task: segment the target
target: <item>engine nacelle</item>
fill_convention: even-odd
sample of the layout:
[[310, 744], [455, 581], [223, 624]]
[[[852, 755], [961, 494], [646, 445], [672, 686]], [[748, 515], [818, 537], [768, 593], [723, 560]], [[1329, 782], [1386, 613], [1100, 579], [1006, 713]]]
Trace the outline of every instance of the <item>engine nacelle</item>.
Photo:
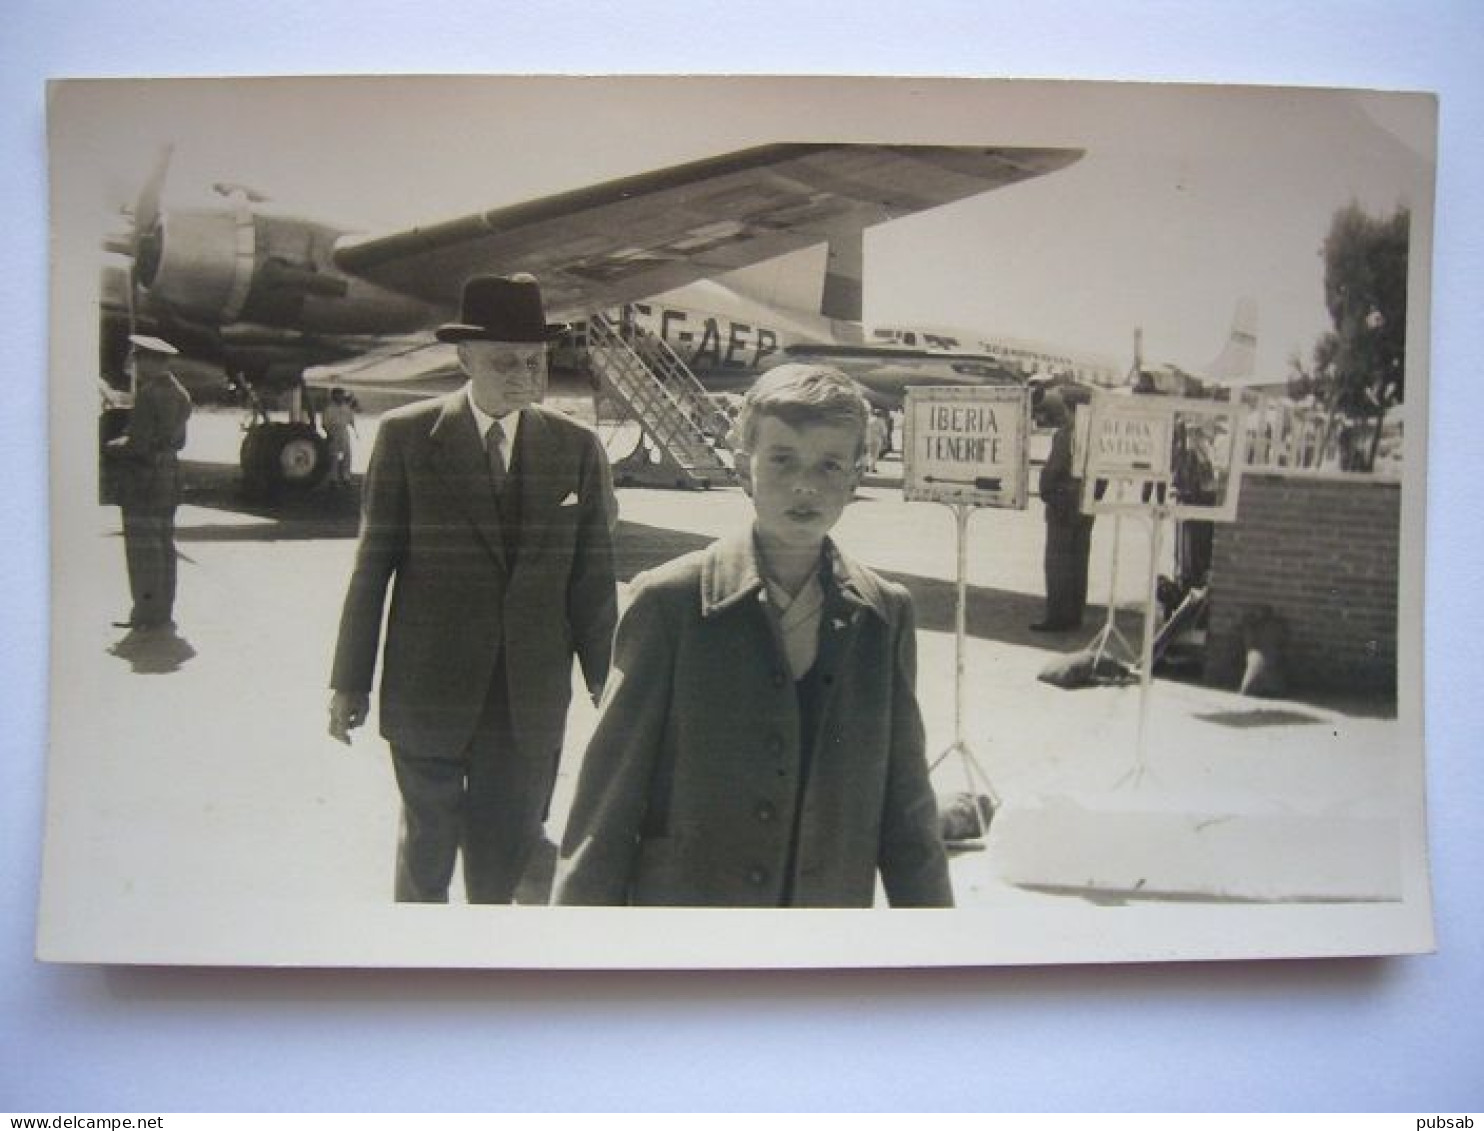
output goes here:
[[149, 295], [181, 320], [223, 330], [239, 322], [315, 334], [405, 333], [433, 324], [440, 312], [423, 301], [395, 293], [338, 271], [331, 261], [338, 231], [312, 221], [256, 214], [244, 207], [227, 210], [182, 210], [161, 215], [159, 226], [142, 238], [137, 263], [139, 281]]
[[253, 216], [222, 211], [176, 211], [162, 217], [159, 229], [148, 238], [152, 246], [139, 259], [140, 282], [151, 295], [190, 319], [220, 324], [233, 322], [241, 316], [252, 285], [257, 245]]

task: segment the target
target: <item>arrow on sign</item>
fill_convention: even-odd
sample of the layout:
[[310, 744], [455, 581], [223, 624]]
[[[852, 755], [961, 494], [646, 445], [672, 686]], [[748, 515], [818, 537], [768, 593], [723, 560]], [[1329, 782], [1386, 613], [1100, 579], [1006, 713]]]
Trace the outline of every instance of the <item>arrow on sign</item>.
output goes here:
[[998, 478], [981, 477], [970, 479], [955, 479], [946, 477], [924, 476], [924, 483], [939, 483], [960, 486], [970, 486], [978, 489], [990, 491], [998, 491], [1002, 489], [1002, 479]]

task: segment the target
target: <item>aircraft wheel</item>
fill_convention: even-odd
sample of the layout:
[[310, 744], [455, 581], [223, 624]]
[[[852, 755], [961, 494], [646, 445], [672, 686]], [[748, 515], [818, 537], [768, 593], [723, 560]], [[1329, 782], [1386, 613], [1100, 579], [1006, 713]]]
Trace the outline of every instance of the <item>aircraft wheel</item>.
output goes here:
[[241, 462], [246, 490], [252, 496], [274, 496], [282, 492], [303, 492], [317, 486], [328, 472], [329, 458], [327, 442], [309, 424], [273, 422], [259, 425], [250, 430], [242, 445]]

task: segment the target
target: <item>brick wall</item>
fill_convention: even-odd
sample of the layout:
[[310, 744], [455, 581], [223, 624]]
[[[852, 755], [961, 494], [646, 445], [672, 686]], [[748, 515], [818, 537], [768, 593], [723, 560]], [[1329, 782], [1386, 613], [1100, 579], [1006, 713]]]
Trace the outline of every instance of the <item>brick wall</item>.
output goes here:
[[1208, 683], [1239, 686], [1245, 663], [1241, 623], [1246, 612], [1267, 605], [1288, 623], [1286, 670], [1292, 688], [1365, 690], [1395, 696], [1400, 508], [1400, 483], [1371, 477], [1250, 471], [1243, 476], [1237, 522], [1216, 526], [1212, 575], [1212, 599], [1205, 672]]

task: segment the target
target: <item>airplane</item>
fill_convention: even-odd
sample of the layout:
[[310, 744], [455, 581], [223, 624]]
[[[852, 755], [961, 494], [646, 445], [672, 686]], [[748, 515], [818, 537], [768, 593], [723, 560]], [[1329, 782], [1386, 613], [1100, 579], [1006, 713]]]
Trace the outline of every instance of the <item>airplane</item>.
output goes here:
[[1223, 391], [1249, 384], [1255, 372], [1258, 325], [1258, 309], [1255, 299], [1247, 296], [1238, 300], [1226, 341], [1216, 356], [1206, 365], [1192, 372], [1172, 363], [1145, 365], [1142, 359], [1142, 332], [1136, 332], [1134, 365], [1129, 380], [1137, 391], [1187, 397], [1210, 397], [1223, 395]]
[[1052, 425], [1041, 409], [1046, 393], [1056, 390], [1067, 404], [1087, 404], [1097, 392], [1157, 394], [1181, 397], [1227, 399], [1236, 391], [1251, 385], [1255, 371], [1258, 322], [1257, 303], [1248, 295], [1237, 301], [1228, 335], [1216, 356], [1207, 364], [1191, 372], [1173, 362], [1146, 363], [1143, 357], [1142, 329], [1135, 329], [1133, 364], [1121, 375], [1107, 364], [1090, 371], [1063, 364], [1046, 367], [1026, 378], [1032, 393], [1033, 425], [1044, 431]]
[[[733, 272], [602, 312], [609, 321], [661, 338], [696, 376], [707, 391], [725, 398], [743, 393], [760, 373], [787, 362], [812, 361], [842, 369], [855, 381], [875, 408], [889, 410], [902, 407], [906, 389], [916, 385], [1026, 384], [1055, 371], [1111, 388], [1126, 376], [1109, 356], [1071, 353], [1055, 345], [955, 328], [862, 324], [837, 309], [833, 318], [822, 298], [823, 256], [807, 254], [776, 267], [768, 263], [761, 282], [756, 268]], [[350, 387], [417, 390], [422, 382], [445, 379], [449, 386], [460, 379], [453, 350], [421, 342], [324, 370], [316, 380]], [[554, 366], [577, 369], [585, 342], [586, 320], [576, 319], [569, 334], [554, 344]]]
[[839, 368], [855, 381], [875, 407], [887, 410], [901, 407], [907, 387], [1025, 383], [1033, 374], [1059, 371], [1111, 386], [1123, 375], [1111, 358], [1067, 351], [1049, 344], [950, 327], [862, 324], [859, 285], [850, 290], [848, 302], [831, 296], [826, 264], [835, 269], [858, 251], [833, 240], [829, 245], [670, 291], [608, 314], [665, 341], [712, 393], [742, 393], [761, 372], [788, 362], [811, 361]]
[[[189, 359], [215, 368], [257, 408], [241, 452], [245, 482], [270, 489], [311, 487], [323, 477], [327, 461], [305, 380], [305, 370], [362, 358], [409, 356], [433, 327], [455, 316], [464, 279], [478, 273], [532, 272], [541, 282], [549, 316], [582, 326], [594, 312], [629, 309], [633, 318], [657, 317], [702, 360], [702, 379], [746, 375], [786, 357], [821, 356], [855, 369], [865, 387], [887, 390], [906, 381], [977, 383], [1017, 380], [1016, 371], [988, 352], [908, 347], [903, 340], [872, 343], [860, 321], [865, 228], [1057, 171], [1082, 158], [1080, 148], [775, 143], [387, 234], [358, 234], [310, 219], [268, 213], [263, 195], [241, 184], [218, 183], [221, 208], [166, 209], [163, 194], [173, 151], [163, 148], [130, 211], [128, 229], [105, 246], [124, 260], [102, 277], [100, 357], [104, 378], [116, 386], [130, 331], [164, 336]], [[737, 292], [724, 329], [715, 312], [727, 279], [763, 278], [770, 262], [820, 244], [828, 248], [816, 314], [766, 305], [759, 293]], [[709, 305], [655, 302], [656, 296], [677, 297]], [[837, 352], [810, 355], [805, 347], [827, 347]], [[287, 401], [287, 421], [270, 416]]]

